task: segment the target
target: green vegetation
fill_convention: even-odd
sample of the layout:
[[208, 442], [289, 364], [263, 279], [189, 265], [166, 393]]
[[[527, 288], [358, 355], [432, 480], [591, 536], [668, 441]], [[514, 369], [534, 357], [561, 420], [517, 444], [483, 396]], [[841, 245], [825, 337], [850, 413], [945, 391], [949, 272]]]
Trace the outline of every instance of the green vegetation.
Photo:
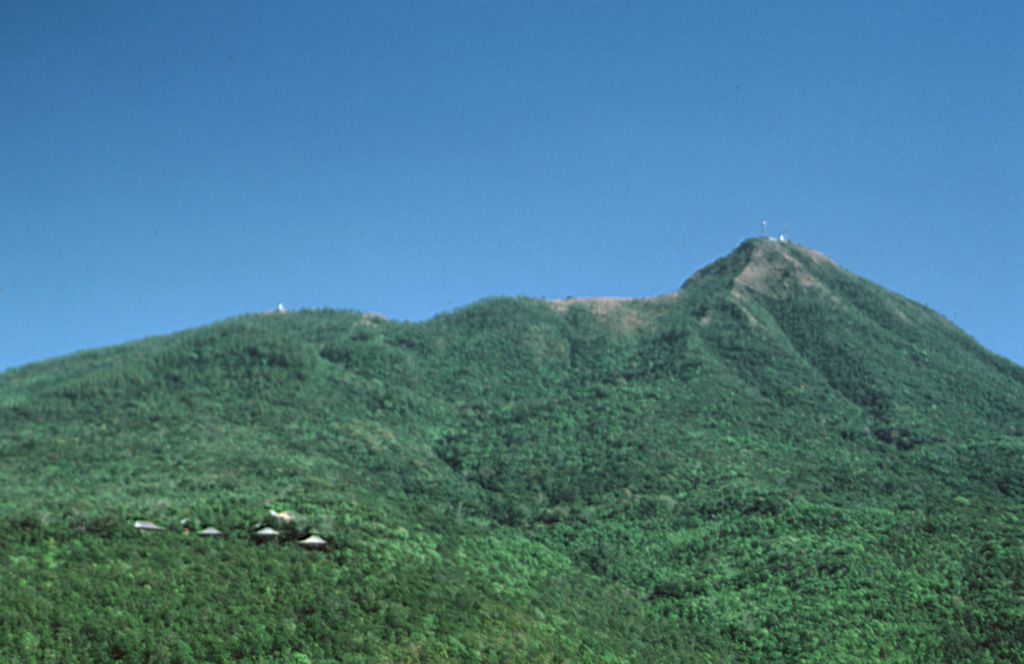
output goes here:
[[[942, 316], [841, 270], [819, 254], [793, 244], [752, 239], [695, 275], [676, 293], [646, 300], [545, 302], [527, 298], [493, 298], [415, 325], [337, 310], [248, 316], [177, 334], [60, 358], [0, 374], [0, 597], [0, 660], [7, 662], [866, 662], [1013, 662], [1024, 654], [1024, 369], [986, 351]], [[249, 534], [265, 523], [283, 528], [283, 541], [259, 544]], [[312, 532], [329, 541], [324, 551], [306, 551], [294, 543]], [[169, 530], [140, 536], [130, 524], [148, 518]], [[225, 532], [225, 538], [199, 539], [194, 530], [210, 524]], [[269, 510], [288, 510], [293, 521], [274, 520]]]

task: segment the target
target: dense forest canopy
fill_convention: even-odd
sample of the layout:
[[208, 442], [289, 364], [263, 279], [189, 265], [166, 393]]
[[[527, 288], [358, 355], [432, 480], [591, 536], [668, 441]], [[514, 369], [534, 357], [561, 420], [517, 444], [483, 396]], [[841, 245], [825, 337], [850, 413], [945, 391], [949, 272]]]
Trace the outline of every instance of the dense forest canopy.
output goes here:
[[[394, 322], [356, 312], [323, 310], [246, 316], [163, 337], [63, 357], [0, 374], [0, 494], [7, 509], [0, 522], [0, 660], [15, 662], [544, 662], [869, 662], [1004, 662], [1024, 660], [1024, 369], [989, 352], [937, 313], [844, 271], [819, 253], [792, 243], [754, 238], [691, 277], [679, 290], [656, 298], [547, 301], [525, 297], [488, 299], [421, 323]], [[134, 521], [150, 520], [167, 530], [140, 536]], [[322, 551], [297, 545], [312, 533], [327, 541]], [[251, 533], [272, 525], [281, 536], [260, 543]], [[225, 536], [197, 537], [209, 525]]]

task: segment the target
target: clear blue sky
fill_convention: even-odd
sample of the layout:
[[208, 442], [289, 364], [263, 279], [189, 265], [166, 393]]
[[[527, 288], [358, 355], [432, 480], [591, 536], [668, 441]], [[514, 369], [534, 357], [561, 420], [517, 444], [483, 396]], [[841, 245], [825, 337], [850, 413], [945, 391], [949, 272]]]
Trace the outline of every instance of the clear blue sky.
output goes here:
[[787, 224], [793, 240], [821, 251], [849, 270], [936, 309], [994, 351], [1024, 364], [1024, 2], [988, 2], [491, 1], [371, 2], [148, 1], [62, 2], [7, 0], [0, 11], [0, 370], [79, 350], [162, 334], [276, 306], [370, 310], [394, 319], [421, 320], [490, 295], [648, 296], [675, 290], [693, 272], [759, 232], [762, 218], [775, 235]]

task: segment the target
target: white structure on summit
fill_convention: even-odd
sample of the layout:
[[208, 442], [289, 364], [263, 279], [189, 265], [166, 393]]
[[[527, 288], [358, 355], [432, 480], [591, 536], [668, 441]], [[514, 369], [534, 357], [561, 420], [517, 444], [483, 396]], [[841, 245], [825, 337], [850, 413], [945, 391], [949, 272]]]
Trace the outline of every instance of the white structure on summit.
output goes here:
[[283, 314], [288, 312], [282, 302], [279, 302], [276, 307], [271, 309], [260, 312], [265, 315], [279, 314]]

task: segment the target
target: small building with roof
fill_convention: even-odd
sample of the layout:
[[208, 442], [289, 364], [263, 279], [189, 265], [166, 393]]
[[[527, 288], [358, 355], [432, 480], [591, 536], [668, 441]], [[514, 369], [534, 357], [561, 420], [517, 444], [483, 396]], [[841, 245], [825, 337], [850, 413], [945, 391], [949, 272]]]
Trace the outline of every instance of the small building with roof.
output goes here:
[[297, 542], [306, 549], [323, 549], [326, 545], [326, 540], [316, 535], [311, 535], [306, 538]]
[[133, 526], [138, 532], [148, 534], [166, 530], [166, 528], [157, 525], [147, 520], [136, 520], [133, 525]]
[[251, 534], [258, 542], [265, 542], [274, 540], [278, 538], [280, 534], [279, 531], [269, 527], [264, 527]]
[[206, 527], [199, 531], [198, 531], [197, 535], [201, 537], [224, 537], [224, 533], [217, 529], [213, 527]]

